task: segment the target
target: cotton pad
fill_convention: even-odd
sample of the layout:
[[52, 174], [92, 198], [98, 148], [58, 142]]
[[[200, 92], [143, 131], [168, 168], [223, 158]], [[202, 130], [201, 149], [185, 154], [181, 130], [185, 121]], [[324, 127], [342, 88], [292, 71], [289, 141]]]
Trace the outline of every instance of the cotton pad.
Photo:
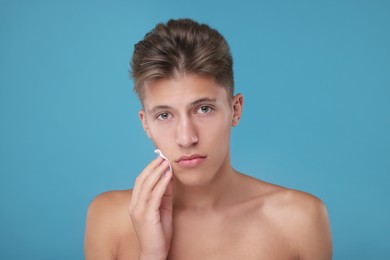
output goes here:
[[159, 149], [156, 149], [154, 152], [156, 153], [165, 160], [169, 163], [169, 168], [172, 173], [173, 173], [172, 167], [169, 161], [163, 154]]

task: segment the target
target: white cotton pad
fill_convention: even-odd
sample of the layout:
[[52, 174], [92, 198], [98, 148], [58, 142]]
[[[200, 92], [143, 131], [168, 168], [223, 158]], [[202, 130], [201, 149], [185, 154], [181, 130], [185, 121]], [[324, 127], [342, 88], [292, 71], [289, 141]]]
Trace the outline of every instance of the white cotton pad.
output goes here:
[[169, 168], [172, 173], [173, 173], [172, 167], [169, 161], [163, 154], [159, 149], [156, 149], [154, 152], [156, 153], [165, 160], [169, 163]]

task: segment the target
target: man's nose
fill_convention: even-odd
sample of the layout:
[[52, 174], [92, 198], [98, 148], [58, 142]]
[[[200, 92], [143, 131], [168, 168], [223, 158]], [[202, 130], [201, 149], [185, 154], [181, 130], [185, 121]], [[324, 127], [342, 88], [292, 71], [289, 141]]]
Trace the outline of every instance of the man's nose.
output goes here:
[[176, 143], [181, 146], [184, 147], [188, 147], [194, 144], [198, 143], [199, 139], [198, 140], [198, 135], [196, 127], [192, 121], [188, 118], [181, 120], [178, 123], [176, 135]]

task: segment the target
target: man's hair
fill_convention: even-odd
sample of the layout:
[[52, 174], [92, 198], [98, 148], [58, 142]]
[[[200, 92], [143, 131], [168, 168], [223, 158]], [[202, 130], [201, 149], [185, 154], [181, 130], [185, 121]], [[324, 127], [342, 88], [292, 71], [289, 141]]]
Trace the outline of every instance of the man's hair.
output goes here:
[[142, 101], [143, 93], [143, 86], [149, 81], [165, 78], [178, 78], [188, 73], [192, 73], [212, 78], [219, 85], [226, 88], [228, 95], [232, 96], [234, 92], [233, 63], [232, 57], [228, 43], [219, 32], [205, 24], [201, 24], [195, 21], [188, 19], [181, 19], [175, 20], [171, 19], [166, 23], [158, 23], [155, 28], [145, 35], [144, 39], [135, 45], [131, 66], [131, 73], [134, 80], [134, 90]]

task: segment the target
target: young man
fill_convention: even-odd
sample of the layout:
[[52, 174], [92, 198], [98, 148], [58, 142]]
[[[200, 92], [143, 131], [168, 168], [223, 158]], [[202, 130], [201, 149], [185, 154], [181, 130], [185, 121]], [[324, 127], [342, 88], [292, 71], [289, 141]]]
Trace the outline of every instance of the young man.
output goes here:
[[215, 259], [242, 259], [249, 260], [261, 259], [284, 260], [289, 259], [328, 260], [332, 258], [332, 246], [330, 230], [326, 209], [320, 200], [308, 194], [273, 185], [240, 173], [232, 168], [230, 161], [230, 128], [239, 124], [243, 106], [243, 95], [234, 94], [232, 59], [227, 42], [218, 32], [206, 25], [187, 19], [169, 21], [165, 24], [159, 24], [136, 45], [132, 61], [132, 72], [135, 83], [135, 89], [142, 103], [143, 107], [139, 114], [144, 130], [155, 146], [163, 152], [167, 160], [158, 155], [138, 176], [133, 190], [107, 192], [95, 198], [88, 210], [85, 239], [85, 259], [90, 260], [125, 259], [129, 260], [192, 259], [196, 260]]

